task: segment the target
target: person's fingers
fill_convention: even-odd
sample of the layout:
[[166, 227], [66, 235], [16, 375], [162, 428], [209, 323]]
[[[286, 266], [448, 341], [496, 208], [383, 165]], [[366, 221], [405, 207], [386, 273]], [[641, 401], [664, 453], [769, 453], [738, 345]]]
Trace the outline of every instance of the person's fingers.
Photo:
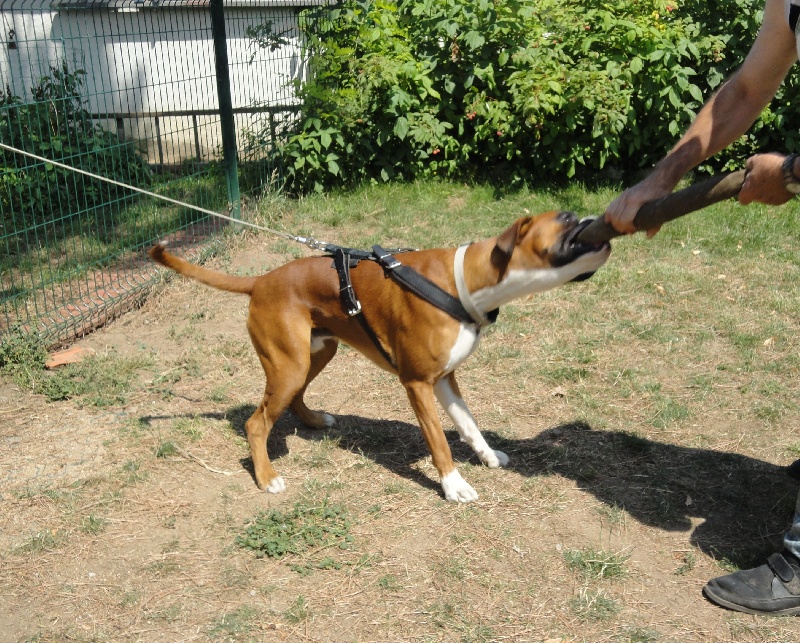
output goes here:
[[625, 234], [630, 234], [637, 231], [633, 223], [638, 208], [632, 209], [628, 203], [627, 195], [624, 193], [612, 202], [606, 210], [604, 217], [605, 221], [613, 227], [618, 232]]
[[738, 194], [738, 200], [740, 204], [744, 205], [748, 205], [754, 201], [753, 197], [750, 190], [746, 190], [743, 185], [743, 187]]
[[651, 239], [660, 231], [661, 227], [660, 225], [658, 226], [650, 229], [646, 231], [646, 235], [648, 239]]

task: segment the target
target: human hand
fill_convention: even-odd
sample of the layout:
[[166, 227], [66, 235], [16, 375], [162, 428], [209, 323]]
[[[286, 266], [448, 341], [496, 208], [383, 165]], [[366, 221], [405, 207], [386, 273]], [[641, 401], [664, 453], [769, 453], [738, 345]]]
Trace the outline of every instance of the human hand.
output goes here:
[[[659, 182], [649, 177], [625, 191], [613, 201], [607, 208], [604, 216], [606, 221], [619, 232], [625, 234], [630, 234], [638, 231], [633, 222], [639, 210], [644, 203], [658, 199], [670, 193], [673, 187]], [[647, 237], [651, 238], [660, 230], [660, 226], [647, 230]]]
[[794, 195], [787, 190], [784, 185], [782, 166], [785, 156], [777, 153], [766, 153], [752, 156], [747, 160], [745, 178], [738, 196], [739, 203], [746, 205], [754, 201], [771, 205], [778, 205], [788, 202]]

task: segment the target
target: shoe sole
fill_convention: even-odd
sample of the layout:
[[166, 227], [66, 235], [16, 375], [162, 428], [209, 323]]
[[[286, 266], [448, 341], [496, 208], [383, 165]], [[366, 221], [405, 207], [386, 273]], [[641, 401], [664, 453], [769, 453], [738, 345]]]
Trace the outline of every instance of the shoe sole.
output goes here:
[[702, 590], [705, 597], [713, 603], [732, 610], [753, 615], [776, 616], [800, 615], [800, 606], [792, 608], [788, 608], [780, 610], [768, 611], [754, 609], [731, 602], [716, 595], [706, 587]]

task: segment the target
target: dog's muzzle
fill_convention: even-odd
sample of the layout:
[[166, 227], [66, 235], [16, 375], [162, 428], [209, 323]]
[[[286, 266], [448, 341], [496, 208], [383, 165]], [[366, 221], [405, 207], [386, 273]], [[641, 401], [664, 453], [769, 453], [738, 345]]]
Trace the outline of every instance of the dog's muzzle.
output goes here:
[[[580, 233], [594, 221], [597, 217], [586, 217], [580, 221], [563, 236], [556, 253], [554, 265], [565, 265], [571, 263], [581, 256], [587, 253], [610, 249], [610, 243], [606, 241], [596, 244], [588, 244], [582, 243], [577, 240]], [[591, 277], [595, 273], [592, 271], [577, 276], [571, 281], [582, 281]]]

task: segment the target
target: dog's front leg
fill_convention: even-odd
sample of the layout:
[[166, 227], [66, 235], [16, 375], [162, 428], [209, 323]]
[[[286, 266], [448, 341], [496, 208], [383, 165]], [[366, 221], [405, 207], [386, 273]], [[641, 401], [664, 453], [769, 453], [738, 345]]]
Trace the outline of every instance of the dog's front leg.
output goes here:
[[432, 384], [425, 382], [405, 382], [404, 386], [419, 423], [425, 439], [432, 456], [433, 463], [439, 473], [446, 500], [466, 503], [477, 499], [478, 495], [475, 491], [461, 476], [455, 467], [450, 449], [437, 414]]
[[485, 465], [491, 468], [495, 468], [506, 465], [509, 461], [508, 455], [501, 451], [495, 451], [487, 444], [480, 431], [475, 420], [463, 399], [453, 373], [450, 373], [436, 383], [434, 389], [437, 399], [455, 425], [463, 441], [471, 447]]

